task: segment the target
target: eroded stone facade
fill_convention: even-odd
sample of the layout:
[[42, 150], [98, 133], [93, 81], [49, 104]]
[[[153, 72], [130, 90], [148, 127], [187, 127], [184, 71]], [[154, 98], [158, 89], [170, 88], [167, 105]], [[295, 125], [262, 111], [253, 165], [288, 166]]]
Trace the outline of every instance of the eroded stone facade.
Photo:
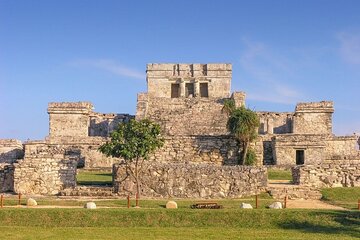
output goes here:
[[[182, 164], [151, 162], [145, 162], [143, 168], [146, 169], [142, 175], [141, 182], [141, 196], [167, 198], [171, 197], [178, 198], [239, 198], [245, 196], [258, 194], [267, 184], [267, 169], [263, 167], [233, 166], [218, 166], [210, 164]], [[114, 191], [120, 195], [125, 196], [136, 194], [136, 185], [134, 179], [127, 175], [125, 165], [115, 163], [113, 172], [114, 176]]]
[[318, 164], [314, 165], [309, 165], [297, 166], [292, 169], [293, 178], [295, 184], [319, 188], [338, 187], [360, 187], [360, 164], [349, 161], [330, 161], [332, 162]]
[[43, 155], [28, 157], [27, 156], [22, 160], [14, 164], [14, 192], [24, 194], [56, 195], [62, 190], [66, 188], [76, 186], [76, 176], [77, 156], [68, 156], [61, 154], [54, 154], [52, 155]]

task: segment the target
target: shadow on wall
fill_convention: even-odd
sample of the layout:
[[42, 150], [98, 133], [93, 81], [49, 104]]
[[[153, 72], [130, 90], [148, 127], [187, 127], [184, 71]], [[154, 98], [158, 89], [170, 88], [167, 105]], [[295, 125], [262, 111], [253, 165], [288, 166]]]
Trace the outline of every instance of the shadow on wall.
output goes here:
[[96, 136], [105, 137], [109, 136], [110, 133], [115, 130], [119, 123], [123, 122], [127, 122], [131, 119], [135, 117], [127, 114], [100, 114], [95, 117], [90, 118], [90, 125], [88, 131], [89, 132], [89, 136]]
[[22, 159], [24, 156], [24, 151], [21, 149], [14, 149], [7, 152], [1, 153], [0, 156], [0, 163], [12, 163], [19, 159]]
[[76, 170], [77, 162], [76, 158], [70, 158], [72, 159], [60, 160], [59, 166], [60, 165], [61, 166], [59, 172], [59, 176], [61, 184], [62, 184], [61, 189], [69, 188], [77, 186], [76, 185]]

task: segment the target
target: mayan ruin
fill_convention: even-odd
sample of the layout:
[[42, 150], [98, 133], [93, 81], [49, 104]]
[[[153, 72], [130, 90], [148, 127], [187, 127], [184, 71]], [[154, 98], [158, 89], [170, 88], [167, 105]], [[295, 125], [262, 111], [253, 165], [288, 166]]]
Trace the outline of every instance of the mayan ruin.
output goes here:
[[142, 180], [143, 195], [148, 197], [211, 198], [230, 198], [259, 193], [267, 188], [267, 167], [292, 168], [294, 184], [310, 188], [342, 186], [360, 186], [360, 155], [357, 136], [335, 136], [332, 131], [332, 116], [334, 112], [334, 103], [329, 101], [297, 103], [294, 112], [257, 112], [260, 119], [259, 137], [252, 145], [256, 153], [256, 166], [236, 166], [240, 151], [238, 142], [229, 134], [226, 126], [227, 117], [223, 110], [224, 99], [233, 99], [237, 107], [246, 105], [246, 92], [230, 92], [232, 64], [148, 64], [146, 69], [147, 93], [138, 93], [136, 115], [99, 113], [95, 112], [91, 102], [53, 102], [48, 104], [49, 124], [49, 135], [43, 140], [31, 140], [23, 143], [14, 139], [0, 139], [0, 191], [27, 194], [56, 195], [61, 194], [70, 195], [76, 192], [76, 169], [113, 169], [113, 193], [123, 197], [134, 190], [132, 179], [124, 179], [125, 170], [116, 159], [107, 157], [98, 151], [99, 146], [107, 141], [109, 135], [120, 122], [126, 122], [134, 118], [138, 120], [146, 118], [160, 124], [165, 141], [165, 145], [151, 156], [147, 171]]

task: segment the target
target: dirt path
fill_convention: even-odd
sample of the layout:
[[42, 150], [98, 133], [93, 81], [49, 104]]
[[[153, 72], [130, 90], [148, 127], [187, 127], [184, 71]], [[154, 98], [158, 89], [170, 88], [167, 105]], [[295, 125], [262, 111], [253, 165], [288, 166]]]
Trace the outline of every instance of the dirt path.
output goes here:
[[301, 208], [306, 209], [323, 209], [342, 210], [346, 210], [346, 209], [341, 207], [332, 205], [319, 200], [315, 200], [307, 199], [309, 200], [301, 199], [298, 199], [294, 200], [288, 200], [287, 204], [287, 208], [298, 209], [296, 208], [301, 209]]

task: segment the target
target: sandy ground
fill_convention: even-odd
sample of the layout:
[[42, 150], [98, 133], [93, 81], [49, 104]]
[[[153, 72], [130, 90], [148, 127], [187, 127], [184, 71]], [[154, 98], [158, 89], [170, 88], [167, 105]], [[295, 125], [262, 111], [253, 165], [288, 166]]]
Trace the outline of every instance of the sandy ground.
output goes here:
[[306, 199], [308, 200], [302, 199], [298, 199], [294, 200], [288, 200], [287, 203], [287, 208], [310, 209], [324, 209], [343, 210], [347, 210], [344, 208], [340, 207], [329, 204], [319, 200], [314, 200]]

